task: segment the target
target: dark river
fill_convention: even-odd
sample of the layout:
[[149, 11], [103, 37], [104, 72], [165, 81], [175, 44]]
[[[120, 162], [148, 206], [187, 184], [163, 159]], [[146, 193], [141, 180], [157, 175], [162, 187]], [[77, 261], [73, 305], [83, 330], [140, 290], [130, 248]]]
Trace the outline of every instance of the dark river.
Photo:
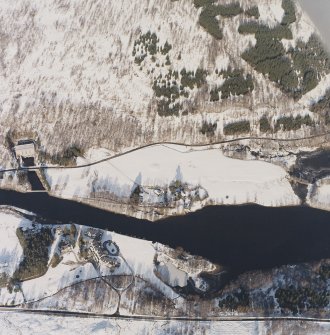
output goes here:
[[268, 208], [255, 205], [233, 206], [213, 206], [185, 216], [168, 218], [154, 223], [108, 212], [75, 202], [51, 197], [46, 193], [35, 193], [25, 194], [12, 191], [0, 190], [0, 204], [15, 206], [38, 214], [49, 222], [69, 223], [69, 222], [101, 228], [127, 235], [163, 243], [174, 248], [180, 246], [190, 253], [204, 257], [214, 262], [227, 266], [236, 273], [254, 269], [264, 269], [279, 265], [330, 258], [330, 212], [304, 207]]

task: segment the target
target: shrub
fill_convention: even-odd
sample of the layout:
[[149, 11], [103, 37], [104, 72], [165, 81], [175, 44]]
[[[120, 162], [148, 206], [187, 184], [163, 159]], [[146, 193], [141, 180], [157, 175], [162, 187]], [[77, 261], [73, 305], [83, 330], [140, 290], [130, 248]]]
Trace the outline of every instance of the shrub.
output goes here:
[[238, 121], [240, 122], [235, 122], [224, 126], [224, 134], [227, 135], [232, 135], [245, 133], [249, 133], [250, 131], [250, 122], [248, 121]]

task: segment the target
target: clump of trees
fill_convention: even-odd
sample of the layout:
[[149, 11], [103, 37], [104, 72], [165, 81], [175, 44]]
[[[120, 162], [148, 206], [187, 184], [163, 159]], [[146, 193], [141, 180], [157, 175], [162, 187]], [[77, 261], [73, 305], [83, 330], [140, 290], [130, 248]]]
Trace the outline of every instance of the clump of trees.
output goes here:
[[282, 7], [284, 10], [284, 16], [283, 16], [281, 24], [284, 25], [289, 25], [295, 22], [296, 21], [295, 6], [292, 0], [282, 0]]
[[142, 193], [142, 189], [140, 185], [136, 185], [132, 192], [130, 196], [130, 202], [135, 205], [139, 204], [140, 200], [140, 194]]
[[254, 87], [252, 76], [249, 74], [245, 76], [244, 75], [242, 70], [226, 70], [219, 73], [226, 79], [224, 83], [219, 87], [213, 88], [210, 92], [210, 100], [214, 102], [215, 101], [219, 101], [220, 97], [219, 98], [219, 93], [221, 93], [221, 98], [226, 99], [233, 95], [245, 95], [253, 91]]
[[259, 6], [254, 6], [249, 8], [244, 12], [245, 14], [246, 15], [250, 17], [255, 17], [253, 18], [258, 19], [260, 17], [260, 13], [258, 7]]
[[323, 97], [318, 101], [312, 105], [311, 110], [312, 112], [317, 113], [321, 113], [324, 111], [330, 110], [330, 89], [328, 89]]
[[23, 251], [23, 258], [20, 263], [13, 275], [13, 278], [16, 280], [23, 281], [28, 279], [42, 276], [46, 273], [48, 268], [49, 254], [49, 248], [53, 241], [53, 235], [49, 227], [43, 227], [37, 231], [25, 231], [21, 228], [16, 229], [16, 234], [22, 247]]
[[316, 35], [312, 35], [307, 43], [300, 41], [297, 42], [296, 47], [289, 50], [289, 54], [292, 59], [294, 68], [297, 71], [301, 73], [300, 77], [301, 85], [298, 96], [299, 97], [304, 94], [316, 87], [320, 79], [320, 75], [323, 73], [330, 73], [330, 60], [328, 52], [324, 48], [322, 44]]
[[39, 159], [42, 163], [43, 162], [47, 161], [52, 163], [52, 164], [64, 166], [72, 166], [76, 165], [76, 158], [78, 157], [82, 157], [84, 154], [84, 149], [80, 147], [77, 145], [72, 145], [64, 150], [64, 151], [54, 154], [50, 154], [44, 151], [40, 151], [39, 154]]
[[6, 287], [6, 284], [7, 286], [9, 279], [9, 275], [8, 277], [7, 273], [3, 272], [4, 273], [0, 273], [0, 288], [2, 287]]
[[299, 41], [295, 48], [291, 48], [287, 53], [281, 41], [281, 39], [293, 39], [290, 24], [296, 21], [295, 10], [294, 3], [290, 0], [283, 0], [282, 5], [285, 12], [281, 25], [271, 28], [254, 21], [241, 24], [238, 31], [242, 34], [255, 34], [257, 42], [255, 46], [246, 51], [242, 54], [242, 58], [250, 64], [257, 71], [268, 76], [270, 80], [276, 83], [283, 92], [297, 99], [298, 99], [304, 94], [316, 87], [320, 79], [321, 73], [327, 73], [330, 71], [329, 56], [316, 36], [311, 36], [310, 40], [306, 43]]
[[216, 10], [215, 12], [216, 7], [212, 5], [207, 5], [202, 11], [199, 18], [199, 24], [210, 34], [215, 38], [219, 40], [223, 39], [223, 34], [222, 30], [219, 26], [219, 22], [216, 17]]
[[200, 131], [203, 135], [212, 136], [213, 136], [217, 128], [217, 123], [213, 123], [205, 121], [203, 121], [202, 126], [200, 130]]
[[159, 40], [156, 34], [149, 31], [146, 33], [141, 35], [134, 43], [132, 54], [134, 58], [134, 62], [140, 67], [142, 63], [149, 54], [155, 62], [156, 59], [155, 57], [159, 52], [163, 55], [167, 55], [172, 48], [172, 45], [166, 41], [163, 46], [159, 46]]
[[323, 116], [324, 116], [325, 122], [326, 125], [330, 124], [330, 88], [321, 99], [312, 105], [311, 110], [312, 112], [317, 113]]
[[267, 26], [259, 23], [255, 21], [250, 21], [242, 23], [239, 27], [237, 31], [241, 34], [258, 34], [258, 36], [261, 40], [261, 34], [265, 34], [268, 39], [280, 39], [278, 40], [287, 39], [292, 39], [293, 37], [292, 32], [289, 27], [280, 25], [276, 26], [277, 27], [270, 28]]
[[181, 108], [181, 104], [177, 103], [172, 103], [163, 99], [157, 102], [157, 110], [159, 115], [162, 116], [178, 116]]
[[260, 129], [261, 132], [266, 133], [272, 130], [271, 124], [270, 123], [267, 117], [265, 116], [264, 116], [260, 119], [259, 123]]
[[28, 173], [25, 171], [19, 171], [17, 172], [17, 176], [18, 184], [20, 185], [24, 185], [28, 183]]
[[195, 87], [200, 88], [204, 83], [205, 85], [206, 81], [207, 71], [200, 68], [198, 68], [195, 72], [191, 71], [187, 71], [184, 67], [180, 72], [181, 78], [181, 85], [183, 88], [190, 87], [188, 88], [192, 89]]
[[206, 82], [207, 71], [199, 68], [195, 71], [187, 71], [184, 67], [180, 72], [171, 70], [164, 76], [160, 74], [157, 79], [155, 79], [152, 87], [158, 100], [157, 103], [157, 111], [160, 116], [165, 116], [178, 115], [182, 106], [176, 101], [182, 96], [188, 99], [189, 95], [189, 90], [202, 87]]
[[250, 128], [250, 122], [248, 121], [240, 121], [232, 123], [231, 123], [224, 126], [224, 134], [227, 135], [233, 135], [245, 133], [249, 133], [251, 129]]
[[299, 130], [303, 125], [310, 126], [314, 126], [315, 124], [313, 120], [311, 119], [309, 115], [307, 115], [303, 117], [299, 115], [297, 117], [289, 116], [282, 117], [278, 119], [275, 125], [275, 131], [277, 131], [281, 129], [281, 128], [285, 131]]
[[54, 268], [62, 261], [63, 257], [62, 257], [57, 253], [55, 252], [50, 262], [51, 267]]
[[292, 285], [287, 288], [281, 288], [277, 289], [275, 293], [275, 297], [278, 303], [282, 310], [286, 309], [290, 311], [294, 314], [300, 313], [298, 311], [305, 310], [323, 308], [328, 305], [329, 301], [329, 295], [326, 290], [322, 290], [318, 291], [314, 289], [310, 288], [296, 288]]
[[219, 40], [223, 38], [223, 34], [222, 30], [219, 26], [219, 22], [217, 16], [227, 17], [232, 17], [241, 14], [243, 10], [238, 2], [235, 2], [228, 5], [214, 5], [215, 0], [195, 0], [194, 3], [197, 8], [203, 7], [199, 19], [199, 24], [210, 34], [215, 38]]
[[319, 274], [322, 280], [326, 280], [330, 279], [330, 265], [326, 264], [322, 264], [324, 265], [321, 265], [319, 270]]
[[14, 141], [10, 132], [7, 132], [5, 138], [4, 145], [8, 150], [12, 150], [14, 147], [15, 146]]

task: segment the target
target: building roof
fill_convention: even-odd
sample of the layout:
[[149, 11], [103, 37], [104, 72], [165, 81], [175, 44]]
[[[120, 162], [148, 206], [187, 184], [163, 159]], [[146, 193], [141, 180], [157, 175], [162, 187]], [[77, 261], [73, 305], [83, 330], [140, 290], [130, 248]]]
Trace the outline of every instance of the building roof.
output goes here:
[[30, 149], [34, 150], [35, 148], [33, 143], [28, 143], [26, 144], [19, 144], [15, 146], [15, 150], [32, 150]]

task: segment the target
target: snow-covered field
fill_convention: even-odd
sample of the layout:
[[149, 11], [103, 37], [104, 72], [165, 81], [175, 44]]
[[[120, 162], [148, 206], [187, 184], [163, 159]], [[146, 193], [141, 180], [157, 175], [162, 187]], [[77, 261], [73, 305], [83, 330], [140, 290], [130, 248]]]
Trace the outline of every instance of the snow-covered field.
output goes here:
[[[294, 193], [287, 178], [287, 173], [281, 167], [261, 161], [244, 161], [226, 157], [218, 147], [192, 148], [176, 145], [154, 145], [121, 156], [99, 164], [79, 169], [47, 169], [47, 179], [51, 187], [51, 192], [58, 196], [67, 198], [82, 197], [89, 197], [91, 192], [108, 192], [114, 194], [119, 198], [128, 198], [137, 184], [146, 187], [165, 187], [176, 180], [195, 186], [201, 186], [206, 190], [209, 197], [205, 200], [217, 204], [239, 204], [249, 202], [269, 206], [294, 205], [299, 204], [299, 199]], [[91, 150], [87, 155], [88, 159], [78, 159], [78, 165], [94, 160], [98, 157], [98, 150]], [[205, 202], [194, 204], [193, 209], [202, 206]], [[103, 149], [100, 157], [105, 157]]]
[[116, 318], [107, 319], [97, 318], [59, 317], [26, 313], [4, 312], [0, 312], [0, 335], [42, 335], [46, 334], [59, 335], [77, 334], [82, 335], [101, 335], [105, 334], [110, 335], [203, 335], [271, 335], [295, 334], [306, 335], [324, 335], [330, 333], [330, 324], [326, 322], [278, 321], [235, 321], [205, 322], [163, 321], [149, 321], [123, 320]]

